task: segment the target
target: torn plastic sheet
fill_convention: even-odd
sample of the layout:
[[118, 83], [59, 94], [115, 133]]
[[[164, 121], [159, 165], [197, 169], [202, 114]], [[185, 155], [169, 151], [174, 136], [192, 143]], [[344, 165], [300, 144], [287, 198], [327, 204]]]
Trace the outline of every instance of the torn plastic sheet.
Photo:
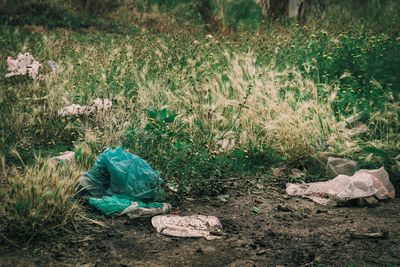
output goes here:
[[103, 196], [124, 195], [130, 200], [134, 201], [151, 202], [159, 200], [163, 197], [164, 193], [161, 187], [163, 180], [160, 176], [159, 172], [155, 170], [144, 160], [138, 156], [127, 151], [120, 147], [115, 148], [108, 148], [101, 154], [97, 158], [92, 168], [81, 176], [79, 181], [80, 185], [86, 192], [89, 197], [102, 198]]
[[55, 73], [57, 70], [57, 66], [56, 62], [50, 59], [50, 60], [47, 61], [48, 64], [51, 69], [52, 73]]
[[138, 202], [134, 201], [134, 202], [120, 213], [119, 215], [126, 215], [131, 219], [152, 217], [156, 215], [166, 214], [170, 212], [171, 210], [171, 205], [167, 203], [146, 203]]
[[161, 203], [155, 202], [145, 203], [138, 201], [132, 201], [128, 196], [124, 195], [114, 195], [112, 196], [105, 196], [101, 198], [89, 198], [89, 204], [97, 209], [104, 214], [109, 216], [112, 215], [120, 216], [127, 215], [131, 219], [152, 217], [152, 216], [169, 213], [172, 207], [167, 203]]
[[209, 240], [217, 239], [222, 237], [218, 234], [222, 232], [222, 226], [218, 218], [214, 216], [196, 215], [187, 216], [169, 215], [160, 215], [152, 218], [151, 222], [156, 231], [164, 235], [176, 237], [203, 237]]
[[359, 169], [358, 163], [355, 161], [347, 159], [341, 158], [329, 157], [327, 161], [326, 171], [328, 178], [334, 178], [339, 175], [345, 175], [350, 176], [355, 174]]
[[93, 112], [104, 111], [111, 109], [112, 105], [112, 101], [108, 99], [102, 99], [98, 98], [93, 101], [87, 106], [82, 106], [78, 104], [73, 104], [63, 108], [58, 111], [58, 115], [62, 117], [64, 117], [70, 115], [78, 115], [85, 114], [87, 115], [93, 113]]
[[389, 176], [385, 169], [383, 167], [376, 170], [366, 170], [364, 169], [357, 172], [352, 176], [343, 175], [339, 175], [334, 179], [324, 182], [297, 184], [288, 184], [286, 190], [289, 196], [300, 196], [308, 198], [319, 204], [327, 206], [336, 205], [341, 202], [353, 199], [362, 198], [373, 196], [380, 200], [391, 198], [392, 200], [395, 196], [395, 189], [393, 185], [390, 181]]
[[81, 188], [81, 196], [89, 200], [89, 204], [101, 212], [106, 215], [127, 215], [130, 219], [139, 218], [150, 217], [155, 215], [168, 213], [172, 207], [168, 204], [154, 201], [162, 201], [165, 193], [161, 188], [162, 180], [158, 171], [153, 170], [148, 163], [138, 156], [126, 151], [120, 147], [115, 148], [108, 148], [101, 154], [97, 158], [92, 168], [80, 177], [79, 184]]
[[42, 65], [37, 61], [34, 58], [30, 53], [25, 53], [23, 54], [19, 53], [16, 59], [15, 59], [11, 57], [7, 57], [7, 69], [9, 72], [5, 74], [6, 78], [19, 75], [28, 75], [34, 79], [38, 79], [42, 77], [39, 74], [39, 69]]
[[74, 160], [75, 154], [74, 152], [70, 151], [65, 151], [64, 153], [58, 156], [52, 158], [49, 160], [52, 160], [60, 162], [72, 162]]

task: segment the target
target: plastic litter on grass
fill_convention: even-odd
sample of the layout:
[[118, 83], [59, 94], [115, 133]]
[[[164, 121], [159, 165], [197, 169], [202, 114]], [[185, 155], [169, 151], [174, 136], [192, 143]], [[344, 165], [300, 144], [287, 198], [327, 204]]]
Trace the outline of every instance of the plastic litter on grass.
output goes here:
[[129, 199], [129, 197], [122, 195], [114, 195], [112, 196], [105, 196], [101, 198], [90, 198], [88, 203], [107, 216], [115, 215], [118, 216], [127, 215], [131, 219], [142, 218], [146, 218], [151, 217], [157, 215], [169, 213], [172, 207], [167, 203], [159, 203], [157, 202], [145, 203], [138, 201], [133, 201]]
[[171, 210], [171, 205], [167, 203], [159, 203], [155, 202], [151, 203], [145, 203], [134, 201], [134, 202], [120, 213], [119, 215], [127, 215], [130, 219], [143, 218], [147, 218], [152, 217], [156, 215], [166, 214], [170, 212]]
[[86, 106], [82, 106], [78, 104], [73, 104], [65, 107], [59, 110], [58, 113], [59, 116], [64, 117], [74, 115], [84, 115], [82, 114], [88, 115], [95, 112], [104, 111], [111, 109], [112, 105], [112, 101], [108, 99], [103, 99], [97, 98], [88, 105]]
[[70, 151], [65, 151], [64, 153], [58, 156], [54, 157], [49, 160], [51, 160], [59, 162], [72, 162], [74, 160], [75, 154], [74, 152]]
[[106, 215], [127, 215], [130, 219], [149, 217], [170, 212], [171, 208], [169, 204], [156, 202], [164, 197], [164, 192], [161, 188], [162, 180], [159, 176], [159, 172], [152, 169], [150, 165], [138, 156], [125, 151], [120, 147], [115, 149], [111, 148], [106, 149], [97, 159], [93, 167], [80, 178], [80, 185], [82, 189], [82, 195], [88, 199], [90, 204], [101, 212]]
[[33, 79], [40, 79], [41, 77], [39, 74], [39, 69], [42, 65], [37, 61], [34, 58], [30, 53], [26, 53], [22, 54], [20, 52], [15, 60], [13, 57], [7, 57], [7, 69], [9, 72], [5, 74], [6, 78], [14, 76], [23, 75], [27, 75]]

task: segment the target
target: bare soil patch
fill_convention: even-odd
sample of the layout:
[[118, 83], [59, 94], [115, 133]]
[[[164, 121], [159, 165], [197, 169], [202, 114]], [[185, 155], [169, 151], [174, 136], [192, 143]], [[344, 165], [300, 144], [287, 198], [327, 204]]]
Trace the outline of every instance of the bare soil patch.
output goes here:
[[[333, 265], [337, 266], [350, 265], [371, 265], [388, 266], [400, 265], [400, 203], [398, 199], [382, 203], [373, 207], [342, 207], [326, 208], [305, 199], [287, 197], [283, 189], [268, 187], [266, 193], [248, 193], [230, 192], [227, 203], [216, 199], [193, 199], [184, 201], [176, 212], [182, 215], [198, 214], [213, 215], [219, 217], [224, 228], [224, 234], [220, 240], [208, 241], [204, 239], [186, 239], [166, 237], [159, 234], [152, 228], [150, 219], [132, 220], [125, 218], [106, 218], [106, 228], [90, 226], [78, 229], [76, 233], [46, 240], [34, 240], [21, 250], [11, 246], [4, 240], [0, 241], [0, 266], [275, 266], [279, 265], [290, 266]], [[363, 233], [378, 232], [388, 232], [388, 238], [378, 238], [354, 239], [351, 232]]]

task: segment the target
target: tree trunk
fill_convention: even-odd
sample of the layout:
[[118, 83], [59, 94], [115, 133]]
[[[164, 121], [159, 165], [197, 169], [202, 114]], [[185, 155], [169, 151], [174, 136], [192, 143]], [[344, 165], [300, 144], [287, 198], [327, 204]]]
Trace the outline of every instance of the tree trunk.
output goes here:
[[85, 5], [85, 12], [88, 13], [90, 6], [90, 0], [86, 0]]
[[270, 4], [268, 13], [270, 17], [275, 18], [286, 16], [288, 16], [289, 6], [289, 0], [269, 0]]
[[269, 17], [274, 19], [282, 17], [297, 17], [300, 24], [304, 24], [308, 22], [312, 18], [320, 18], [322, 14], [325, 7], [325, 1], [329, 0], [257, 0], [258, 3], [262, 8], [265, 16]]
[[315, 18], [316, 19], [320, 19], [322, 16], [325, 9], [325, 5], [326, 5], [325, 1], [321, 0], [305, 0], [300, 4], [297, 17], [300, 25], [304, 25], [308, 23], [311, 19]]

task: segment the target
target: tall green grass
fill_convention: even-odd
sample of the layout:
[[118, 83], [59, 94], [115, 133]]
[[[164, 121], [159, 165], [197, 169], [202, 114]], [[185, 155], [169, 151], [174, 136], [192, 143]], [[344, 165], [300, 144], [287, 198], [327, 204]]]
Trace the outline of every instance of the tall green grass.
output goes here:
[[[18, 52], [30, 52], [45, 66], [48, 59], [55, 60], [58, 71], [37, 82], [25, 76], [0, 80], [0, 148], [8, 169], [14, 169], [9, 177], [12, 186], [6, 189], [7, 209], [12, 216], [6, 225], [15, 225], [26, 233], [30, 231], [40, 232], [44, 222], [54, 222], [54, 226], [72, 222], [69, 215], [78, 212], [73, 201], [75, 180], [66, 179], [80, 170], [89, 168], [96, 155], [109, 146], [122, 146], [144, 158], [161, 172], [166, 181], [179, 185], [178, 197], [190, 195], [216, 195], [224, 191], [229, 178], [268, 172], [273, 164], [286, 162], [289, 166], [312, 170], [320, 152], [356, 159], [363, 167], [374, 168], [384, 165], [398, 186], [399, 177], [400, 131], [398, 124], [400, 79], [399, 75], [400, 41], [392, 25], [378, 34], [378, 27], [368, 31], [363, 24], [355, 30], [335, 28], [329, 16], [323, 22], [327, 29], [297, 26], [294, 21], [270, 22], [257, 31], [242, 31], [223, 16], [224, 25], [238, 31], [208, 33], [193, 1], [146, 1], [142, 6], [128, 1], [115, 6], [107, 15], [101, 12], [85, 13], [90, 19], [88, 25], [75, 24], [75, 17], [84, 13], [63, 5], [51, 5], [56, 11], [54, 17], [45, 18], [52, 9], [30, 10], [35, 14], [1, 18], [8, 23], [0, 27], [0, 57], [16, 56]], [[108, 98], [114, 102], [111, 110], [92, 114], [60, 117], [56, 111], [72, 103], [85, 105], [97, 98]], [[51, 156], [65, 150], [76, 150], [78, 165], [70, 169], [59, 169], [34, 160], [34, 155]], [[358, 124], [364, 123], [367, 131], [353, 133], [345, 119], [356, 113], [362, 114]], [[67, 190], [64, 198], [46, 198], [58, 185]], [[59, 204], [72, 208], [63, 218], [58, 209]], [[30, 224], [14, 224], [15, 221], [30, 217]], [[4, 61], [0, 66], [0, 74], [7, 72]], [[42, 215], [30, 215], [34, 210], [43, 209]], [[37, 202], [32, 193], [41, 197], [44, 202]], [[21, 159], [26, 165], [22, 170], [13, 168], [21, 167]], [[19, 203], [27, 203], [21, 211]]]
[[77, 221], [81, 210], [80, 206], [76, 198], [78, 181], [80, 175], [79, 170], [73, 168], [73, 167], [53, 162], [46, 162], [38, 158], [34, 165], [25, 167], [22, 171], [14, 167], [7, 171], [6, 175], [8, 186], [5, 188], [0, 188], [3, 199], [2, 206], [3, 212], [0, 212], [0, 220], [2, 221], [0, 229], [1, 232], [6, 232], [9, 237], [16, 238], [32, 237], [38, 234], [48, 234], [59, 229], [72, 224]]

